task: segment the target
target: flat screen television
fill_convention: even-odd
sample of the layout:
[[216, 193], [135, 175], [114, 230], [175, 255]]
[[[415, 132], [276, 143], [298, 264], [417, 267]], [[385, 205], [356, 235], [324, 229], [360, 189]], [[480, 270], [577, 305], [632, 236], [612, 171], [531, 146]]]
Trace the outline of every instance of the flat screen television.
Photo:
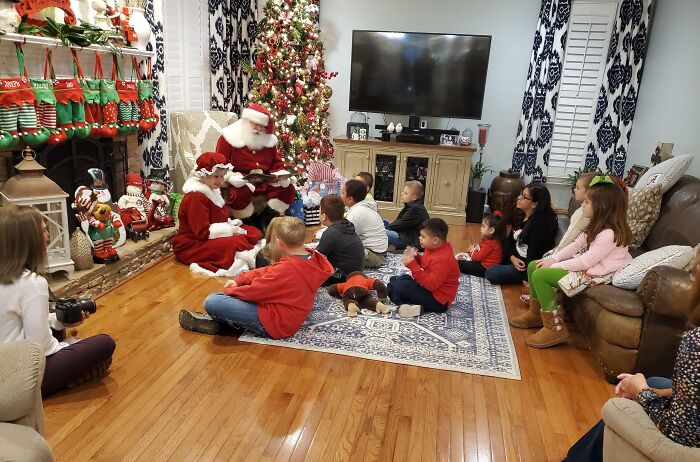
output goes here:
[[481, 119], [491, 40], [491, 36], [354, 30], [353, 34], [349, 106], [351, 110], [360, 111], [442, 117]]

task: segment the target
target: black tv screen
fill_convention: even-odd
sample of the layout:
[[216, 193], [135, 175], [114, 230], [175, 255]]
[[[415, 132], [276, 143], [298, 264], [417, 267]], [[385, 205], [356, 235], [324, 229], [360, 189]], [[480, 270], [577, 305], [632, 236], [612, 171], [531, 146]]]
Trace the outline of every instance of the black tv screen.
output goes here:
[[350, 110], [359, 111], [475, 119], [481, 118], [491, 41], [491, 36], [353, 30], [350, 96]]

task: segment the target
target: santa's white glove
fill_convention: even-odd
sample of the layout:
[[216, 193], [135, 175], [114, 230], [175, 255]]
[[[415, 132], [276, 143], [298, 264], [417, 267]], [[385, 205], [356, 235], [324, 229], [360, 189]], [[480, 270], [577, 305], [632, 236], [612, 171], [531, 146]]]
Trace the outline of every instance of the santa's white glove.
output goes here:
[[230, 171], [224, 176], [224, 180], [232, 186], [236, 188], [241, 188], [245, 186], [249, 188], [251, 192], [255, 192], [255, 186], [243, 178], [243, 173]]
[[[287, 188], [291, 183], [291, 178], [289, 177], [285, 179], [282, 179], [274, 183], [269, 184], [274, 187], [278, 187]], [[285, 170], [284, 170], [276, 172], [270, 174], [277, 176], [283, 176], [288, 175], [291, 173]]]

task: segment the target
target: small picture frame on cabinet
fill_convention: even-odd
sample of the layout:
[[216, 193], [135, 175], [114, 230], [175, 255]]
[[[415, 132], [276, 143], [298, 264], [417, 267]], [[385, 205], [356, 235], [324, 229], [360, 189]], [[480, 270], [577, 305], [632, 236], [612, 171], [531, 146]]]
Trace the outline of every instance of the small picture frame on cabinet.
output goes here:
[[[369, 131], [369, 123], [353, 122], [347, 122], [346, 137], [349, 139], [361, 139], [361, 130], [364, 129], [365, 131], [365, 140]], [[354, 133], [357, 136], [353, 136]]]
[[447, 146], [458, 146], [459, 144], [459, 135], [442, 134], [440, 138], [440, 145]]

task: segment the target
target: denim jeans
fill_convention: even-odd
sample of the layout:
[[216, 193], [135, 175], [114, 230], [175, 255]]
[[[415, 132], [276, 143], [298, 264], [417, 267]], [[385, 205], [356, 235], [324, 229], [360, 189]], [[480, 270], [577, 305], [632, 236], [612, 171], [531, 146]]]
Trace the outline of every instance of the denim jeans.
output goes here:
[[486, 270], [485, 275], [486, 279], [493, 284], [513, 284], [520, 283], [525, 280], [527, 280], [527, 272], [518, 270], [511, 264], [506, 265], [496, 265], [491, 267]]
[[405, 249], [407, 246], [412, 245], [412, 242], [404, 236], [402, 236], [399, 232], [387, 229], [386, 232], [388, 239], [388, 244], [393, 245], [399, 250]]
[[412, 304], [421, 305], [424, 311], [442, 313], [446, 312], [448, 307], [435, 299], [432, 293], [420, 285], [408, 274], [397, 276], [392, 276], [389, 281], [388, 288], [388, 294], [391, 301], [398, 306], [402, 304]]
[[213, 293], [205, 299], [204, 306], [207, 313], [214, 319], [220, 322], [226, 323], [234, 327], [242, 328], [267, 337], [268, 335], [260, 321], [258, 315], [258, 309], [257, 304], [239, 299], [222, 293]]

